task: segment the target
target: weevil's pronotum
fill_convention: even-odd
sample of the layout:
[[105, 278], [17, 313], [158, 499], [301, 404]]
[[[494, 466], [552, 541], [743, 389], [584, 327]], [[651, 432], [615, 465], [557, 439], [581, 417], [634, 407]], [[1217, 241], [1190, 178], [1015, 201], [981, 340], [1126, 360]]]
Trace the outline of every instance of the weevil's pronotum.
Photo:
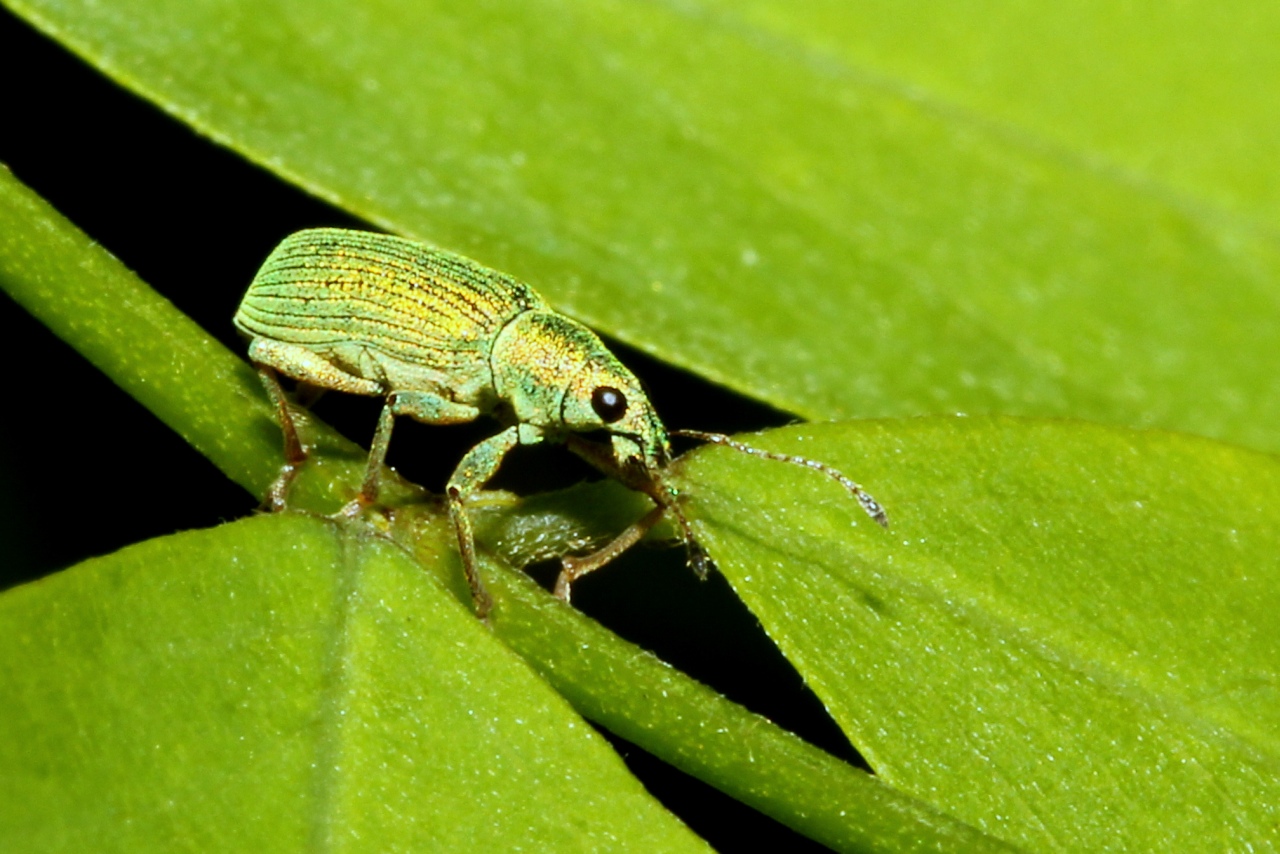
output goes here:
[[637, 380], [589, 329], [550, 308], [528, 285], [463, 257], [390, 235], [335, 229], [311, 229], [290, 235], [272, 252], [252, 282], [233, 320], [250, 341], [249, 352], [276, 407], [285, 439], [286, 464], [268, 496], [275, 509], [283, 507], [289, 483], [305, 458], [277, 373], [317, 387], [385, 398], [361, 491], [351, 509], [374, 503], [395, 415], [408, 415], [429, 425], [468, 422], [485, 413], [495, 417], [504, 429], [467, 452], [446, 486], [449, 512], [478, 614], [485, 615], [491, 604], [478, 573], [473, 534], [464, 503], [493, 477], [505, 455], [517, 445], [560, 442], [606, 475], [653, 498], [655, 508], [594, 555], [564, 558], [555, 593], [568, 601], [571, 582], [602, 566], [641, 539], [668, 512], [675, 517], [697, 573], [705, 576], [706, 562], [673, 490], [663, 479], [672, 457], [669, 434], [721, 444], [756, 456], [807, 466], [839, 482], [879, 524], [887, 524], [884, 510], [862, 488], [836, 470], [816, 461], [752, 448], [721, 434], [666, 430]]

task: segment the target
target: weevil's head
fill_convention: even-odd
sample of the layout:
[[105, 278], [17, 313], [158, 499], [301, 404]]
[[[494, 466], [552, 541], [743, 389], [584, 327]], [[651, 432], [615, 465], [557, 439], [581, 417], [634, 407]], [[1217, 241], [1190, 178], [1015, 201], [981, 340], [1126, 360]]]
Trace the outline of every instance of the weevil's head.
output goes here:
[[651, 493], [658, 489], [657, 482], [672, 456], [666, 430], [638, 379], [609, 352], [603, 349], [585, 362], [580, 371], [571, 378], [562, 401], [561, 420], [570, 433], [567, 439], [569, 447], [604, 472], [632, 488]]
[[539, 427], [549, 439], [563, 441], [576, 453], [604, 473], [632, 488], [654, 495], [660, 491], [659, 478], [672, 457], [667, 432], [637, 378], [605, 346], [594, 333], [567, 317], [548, 311], [529, 311], [515, 320], [497, 337], [492, 354], [496, 391], [511, 406], [515, 421]]

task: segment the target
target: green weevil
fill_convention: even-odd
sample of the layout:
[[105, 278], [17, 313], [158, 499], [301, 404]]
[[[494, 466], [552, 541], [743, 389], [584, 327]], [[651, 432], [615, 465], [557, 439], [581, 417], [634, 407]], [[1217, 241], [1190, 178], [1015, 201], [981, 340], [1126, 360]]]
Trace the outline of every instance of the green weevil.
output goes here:
[[871, 517], [884, 526], [887, 518], [880, 504], [846, 476], [821, 462], [752, 448], [721, 434], [666, 430], [637, 379], [589, 329], [551, 308], [530, 286], [466, 258], [392, 235], [320, 227], [291, 234], [271, 253], [251, 283], [233, 321], [249, 342], [249, 353], [276, 408], [285, 440], [285, 465], [267, 497], [273, 508], [282, 509], [290, 482], [305, 459], [278, 373], [319, 388], [385, 398], [360, 494], [343, 512], [353, 513], [377, 500], [378, 482], [396, 415], [407, 415], [431, 425], [469, 422], [484, 414], [494, 416], [504, 429], [467, 452], [446, 484], [447, 505], [477, 613], [484, 617], [492, 603], [480, 579], [466, 499], [492, 479], [506, 454], [518, 445], [560, 442], [610, 478], [651, 497], [656, 507], [595, 554], [563, 558], [555, 593], [567, 602], [572, 582], [606, 564], [642, 538], [667, 513], [674, 515], [695, 570], [705, 577], [707, 561], [678, 502], [678, 491], [663, 482], [672, 457], [669, 434], [723, 445], [761, 457], [807, 466], [832, 478], [852, 494]]

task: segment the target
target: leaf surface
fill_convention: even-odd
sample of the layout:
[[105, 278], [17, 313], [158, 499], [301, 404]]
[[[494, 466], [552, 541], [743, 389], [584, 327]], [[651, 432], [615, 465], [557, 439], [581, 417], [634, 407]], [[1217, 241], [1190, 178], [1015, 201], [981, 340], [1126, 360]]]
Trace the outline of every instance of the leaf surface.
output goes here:
[[420, 566], [390, 544], [314, 518], [293, 514], [258, 518], [146, 542], [0, 596], [4, 735], [0, 740], [0, 835], [7, 850], [172, 850], [175, 842], [194, 850], [517, 850], [530, 846], [546, 850], [706, 850], [701, 841], [650, 798], [608, 745]]
[[[1228, 17], [1210, 3], [1121, 14], [1100, 3], [1029, 26], [1017, 13], [975, 15], [959, 3], [937, 14], [919, 42], [895, 35], [894, 24], [862, 25], [877, 7], [756, 3], [742, 10], [718, 3], [381, 3], [145, 0], [7, 0], [15, 8], [119, 80], [212, 137], [370, 222], [462, 252], [532, 282], [562, 308], [613, 335], [732, 388], [809, 418], [991, 412], [1062, 416], [1178, 429], [1280, 450], [1280, 391], [1264, 361], [1280, 321], [1280, 254], [1276, 249], [1276, 185], [1264, 152], [1274, 147], [1280, 71], [1269, 48], [1280, 28], [1280, 13], [1255, 7]], [[1113, 42], [1144, 49], [1111, 51], [1103, 68], [1079, 82], [1079, 57], [1096, 55], [1096, 35], [1116, 31]], [[1078, 107], [1103, 85], [1112, 89], [1095, 109]], [[924, 13], [894, 10], [899, 30]]]
[[1280, 536], [1280, 465], [1276, 458], [1177, 434], [1117, 430], [1079, 423], [999, 419], [925, 419], [871, 424], [806, 425], [759, 436], [766, 448], [822, 459], [860, 477], [887, 506], [892, 530], [879, 530], [838, 486], [799, 468], [759, 460], [752, 469], [724, 448], [696, 455], [686, 466], [686, 485], [701, 536], [727, 578], [883, 779], [998, 837], [1037, 850], [1257, 849], [1275, 845], [1280, 787], [1280, 569], [1274, 546]]

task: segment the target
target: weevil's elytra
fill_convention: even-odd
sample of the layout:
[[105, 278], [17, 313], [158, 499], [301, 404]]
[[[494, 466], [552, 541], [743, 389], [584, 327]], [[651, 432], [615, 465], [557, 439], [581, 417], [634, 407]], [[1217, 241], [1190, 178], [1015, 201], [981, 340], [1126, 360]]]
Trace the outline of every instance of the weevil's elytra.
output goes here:
[[[468, 422], [483, 414], [494, 416], [504, 429], [467, 452], [445, 487], [464, 568], [479, 614], [486, 614], [491, 603], [479, 576], [465, 499], [488, 483], [511, 448], [547, 441], [565, 444], [603, 473], [652, 498], [657, 507], [595, 555], [565, 558], [555, 592], [567, 601], [572, 581], [602, 566], [643, 537], [668, 511], [678, 522], [696, 570], [705, 571], [705, 561], [673, 491], [662, 484], [671, 455], [668, 433], [636, 379], [589, 329], [550, 308], [529, 286], [463, 257], [393, 236], [337, 229], [312, 229], [290, 235], [273, 251], [254, 278], [233, 320], [250, 342], [249, 352], [277, 409], [285, 439], [286, 464], [268, 496], [276, 509], [283, 507], [289, 484], [304, 458], [277, 373], [323, 388], [385, 398], [361, 492], [351, 510], [377, 501], [379, 475], [396, 415], [408, 415], [429, 425]], [[686, 435], [771, 459], [807, 465], [835, 479], [856, 496], [870, 515], [884, 525], [884, 512], [857, 484], [820, 462], [757, 450], [719, 434], [679, 431]]]

